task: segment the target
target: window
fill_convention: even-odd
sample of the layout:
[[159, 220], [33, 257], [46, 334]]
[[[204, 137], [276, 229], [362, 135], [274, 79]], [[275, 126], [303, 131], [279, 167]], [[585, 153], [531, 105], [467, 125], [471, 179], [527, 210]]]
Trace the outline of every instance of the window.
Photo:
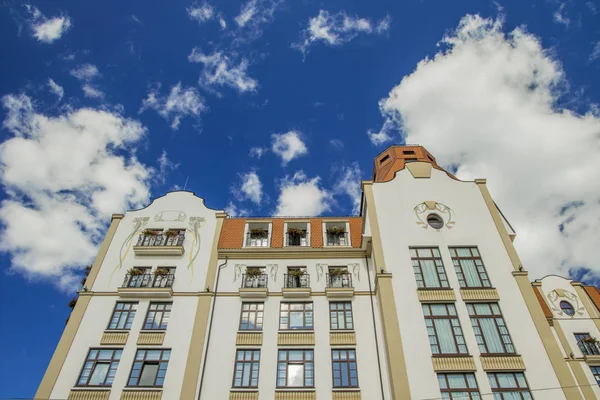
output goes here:
[[163, 288], [172, 287], [175, 275], [176, 267], [158, 267], [154, 272], [154, 278], [152, 286], [155, 287], [159, 287]]
[[425, 319], [431, 349], [433, 355], [448, 354], [467, 354], [467, 349], [462, 330], [457, 315], [454, 304], [423, 304], [422, 307]]
[[438, 215], [433, 213], [434, 214], [429, 214], [427, 217], [427, 221], [428, 225], [435, 229], [440, 229], [444, 226], [444, 222], [442, 218]]
[[533, 399], [528, 387], [524, 374], [520, 372], [513, 373], [512, 371], [507, 373], [488, 373], [488, 377], [494, 398], [494, 400], [529, 400]]
[[403, 155], [415, 155], [415, 152], [411, 150], [405, 150], [404, 152], [403, 150]]
[[314, 357], [313, 350], [279, 350], [278, 354], [277, 387], [314, 387]]
[[468, 310], [479, 348], [480, 352], [485, 354], [516, 353], [507, 328], [499, 307], [498, 303], [481, 303], [479, 304], [467, 304]]
[[289, 330], [302, 329], [313, 330], [313, 303], [290, 303], [282, 302], [280, 305], [280, 330]]
[[169, 359], [170, 359], [171, 350], [167, 349], [139, 349], [137, 351], [135, 359], [129, 379], [128, 386], [150, 387], [162, 387], [164, 382]]
[[288, 267], [288, 273], [284, 275], [284, 284], [285, 288], [306, 288], [310, 287], [310, 275], [306, 271], [306, 267]]
[[134, 270], [141, 271], [136, 274], [127, 274], [125, 278], [124, 287], [145, 287], [149, 285], [152, 281], [152, 276], [150, 273], [151, 267], [135, 267], [131, 269]]
[[172, 309], [172, 303], [150, 303], [146, 320], [144, 327], [145, 330], [163, 330], [167, 329], [168, 322], [170, 317], [171, 307]]
[[242, 276], [242, 288], [267, 288], [268, 282], [268, 276], [265, 272], [265, 267], [247, 267], [245, 272]]
[[352, 305], [351, 302], [329, 302], [330, 316], [330, 326], [331, 330], [354, 330], [353, 324]]
[[269, 247], [269, 223], [252, 223], [248, 225], [246, 243], [246, 247]]
[[105, 386], [109, 387], [112, 385], [119, 363], [122, 353], [122, 349], [90, 349], [85, 363], [78, 379], [77, 386]]
[[597, 340], [595, 338], [591, 337], [589, 333], [574, 333], [578, 345], [583, 355], [600, 355], [600, 351]]
[[260, 360], [260, 350], [237, 350], [233, 383], [233, 387], [242, 388], [254, 388], [258, 387], [259, 366]]
[[591, 369], [591, 371], [598, 385], [600, 386], [600, 367], [596, 366], [592, 366]]
[[138, 304], [137, 302], [117, 302], [114, 309], [111, 319], [109, 323], [108, 329], [121, 330], [128, 330], [130, 329], [135, 316]]
[[410, 248], [410, 253], [414, 272], [418, 288], [448, 288], [449, 286], [447, 278], [439, 250], [438, 248]]
[[565, 301], [561, 301], [560, 303], [560, 307], [563, 312], [567, 315], [569, 316], [573, 316], [575, 313], [575, 311], [573, 307], [570, 302]]
[[491, 287], [491, 284], [478, 250], [476, 247], [457, 247], [449, 249], [461, 288], [474, 288]]
[[353, 387], [358, 387], [357, 367], [355, 350], [334, 349], [332, 350], [333, 386], [334, 388]]
[[341, 266], [339, 267], [329, 267], [326, 276], [326, 286], [332, 288], [352, 288], [352, 276], [349, 272], [347, 266]]
[[309, 246], [308, 233], [308, 223], [304, 222], [287, 222], [287, 230], [285, 234], [287, 246]]
[[346, 229], [346, 222], [325, 222], [326, 246], [348, 246], [349, 244], [348, 233]]
[[388, 160], [391, 157], [388, 155], [386, 155], [380, 159], [380, 164], [381, 164]]
[[263, 315], [264, 303], [242, 303], [241, 315], [240, 320], [239, 330], [262, 330], [263, 320]]
[[461, 373], [454, 373], [452, 374], [438, 374], [438, 380], [442, 396], [442, 399], [461, 400], [477, 400], [481, 399], [474, 373], [465, 374]]

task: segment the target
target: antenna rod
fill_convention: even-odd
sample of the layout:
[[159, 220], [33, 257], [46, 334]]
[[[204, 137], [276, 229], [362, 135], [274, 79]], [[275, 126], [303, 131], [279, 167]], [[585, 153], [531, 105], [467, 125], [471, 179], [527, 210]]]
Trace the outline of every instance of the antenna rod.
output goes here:
[[186, 190], [187, 185], [189, 177], [189, 175], [188, 175], [185, 182], [183, 190]]

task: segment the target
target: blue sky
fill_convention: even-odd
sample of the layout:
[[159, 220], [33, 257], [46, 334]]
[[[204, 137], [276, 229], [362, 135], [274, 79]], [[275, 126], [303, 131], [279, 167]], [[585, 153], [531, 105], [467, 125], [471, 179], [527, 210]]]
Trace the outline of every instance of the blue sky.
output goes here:
[[22, 2], [5, 0], [0, 4], [2, 128], [0, 134], [2, 200], [0, 204], [1, 320], [13, 328], [2, 330], [4, 358], [0, 398], [33, 396], [62, 331], [82, 268], [92, 261], [111, 214], [146, 205], [151, 198], [184, 186], [205, 198], [211, 208], [224, 208], [234, 215], [344, 215], [356, 213], [361, 180], [371, 177], [373, 157], [391, 143], [420, 143], [433, 153], [439, 162], [463, 179], [486, 177], [493, 196], [519, 234], [516, 244], [532, 280], [553, 272], [594, 282], [600, 271], [596, 250], [600, 229], [600, 20], [599, 1], [404, 1], [282, 1], [262, 0], [219, 2], [78, 1]]

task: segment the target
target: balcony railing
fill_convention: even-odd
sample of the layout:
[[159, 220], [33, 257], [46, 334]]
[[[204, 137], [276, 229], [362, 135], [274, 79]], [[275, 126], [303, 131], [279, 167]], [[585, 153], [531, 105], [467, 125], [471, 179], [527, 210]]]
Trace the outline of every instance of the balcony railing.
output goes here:
[[326, 283], [327, 287], [332, 288], [353, 288], [352, 279], [352, 274], [334, 274], [326, 273]]
[[600, 346], [598, 342], [588, 342], [584, 340], [579, 340], [578, 345], [583, 355], [587, 356], [596, 355], [600, 355]]
[[348, 233], [346, 232], [343, 233], [335, 234], [331, 234], [329, 233], [325, 236], [327, 236], [327, 246], [349, 246]]
[[182, 246], [185, 238], [185, 231], [181, 229], [176, 235], [170, 234], [165, 234], [164, 232], [148, 233], [144, 233], [140, 234], [136, 246], [150, 247], [157, 246]]
[[309, 234], [306, 232], [300, 234], [296, 233], [286, 233], [286, 245], [289, 246], [309, 246]]
[[242, 274], [242, 278], [241, 287], [244, 288], [267, 288], [268, 282], [268, 274], [252, 275], [246, 274]]
[[306, 273], [301, 275], [284, 274], [284, 288], [310, 288], [310, 275]]
[[135, 275], [127, 274], [123, 282], [122, 287], [133, 288], [171, 288], [173, 285], [175, 274], [160, 275], [146, 274], [139, 275]]
[[250, 232], [247, 233], [246, 243], [246, 247], [268, 247], [269, 245], [269, 235], [267, 234], [254, 234]]

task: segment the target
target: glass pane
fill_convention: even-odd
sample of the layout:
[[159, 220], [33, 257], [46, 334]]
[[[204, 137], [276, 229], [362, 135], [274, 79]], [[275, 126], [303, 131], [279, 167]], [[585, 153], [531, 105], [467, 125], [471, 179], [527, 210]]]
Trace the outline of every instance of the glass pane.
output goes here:
[[299, 328], [305, 327], [304, 326], [303, 318], [304, 314], [303, 312], [302, 312], [290, 312], [290, 318], [289, 325], [290, 329]]
[[155, 380], [158, 370], [158, 364], [144, 364], [141, 375], [138, 385], [141, 386], [154, 386]]
[[101, 385], [103, 384], [109, 369], [110, 365], [110, 363], [96, 363], [95, 367], [88, 383], [88, 385]]
[[294, 387], [300, 387], [304, 386], [304, 366], [301, 364], [288, 364], [288, 373], [287, 386]]
[[303, 360], [303, 351], [288, 351], [288, 359], [291, 360]]

